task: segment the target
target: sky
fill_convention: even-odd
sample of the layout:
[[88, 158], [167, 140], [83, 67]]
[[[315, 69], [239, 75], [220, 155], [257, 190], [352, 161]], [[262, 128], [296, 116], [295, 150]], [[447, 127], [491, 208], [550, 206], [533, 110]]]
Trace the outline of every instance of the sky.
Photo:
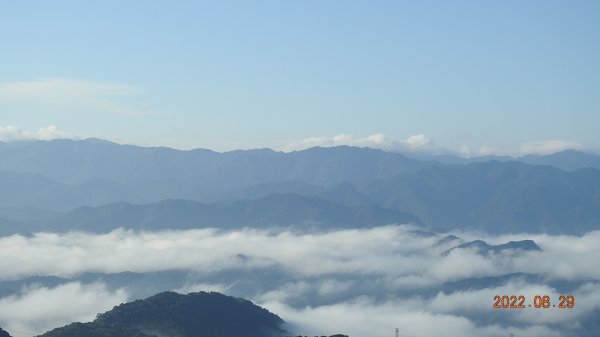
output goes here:
[[208, 148], [219, 151], [267, 147], [282, 150], [297, 150], [308, 146], [345, 144], [386, 148], [399, 146], [416, 151], [453, 151], [464, 155], [545, 153], [571, 148], [600, 152], [600, 1], [146, 1], [55, 1], [0, 1], [0, 140], [98, 137], [122, 143], [181, 148]]

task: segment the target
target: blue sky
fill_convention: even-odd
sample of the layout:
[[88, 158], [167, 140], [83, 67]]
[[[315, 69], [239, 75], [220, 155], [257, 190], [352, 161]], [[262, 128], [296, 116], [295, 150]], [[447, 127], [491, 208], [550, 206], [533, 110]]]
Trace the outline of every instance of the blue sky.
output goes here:
[[62, 136], [107, 138], [118, 142], [186, 148], [200, 147], [221, 150], [262, 147], [293, 149], [313, 145], [333, 145], [343, 143], [440, 151], [447, 148], [468, 154], [540, 152], [571, 147], [599, 151], [600, 139], [600, 1], [128, 1], [2, 1], [0, 9], [0, 139]]

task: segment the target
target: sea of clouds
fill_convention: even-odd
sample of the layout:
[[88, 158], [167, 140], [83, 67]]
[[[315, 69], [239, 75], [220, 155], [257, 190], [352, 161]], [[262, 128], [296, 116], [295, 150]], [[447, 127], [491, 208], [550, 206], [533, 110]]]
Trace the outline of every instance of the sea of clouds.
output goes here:
[[[441, 254], [459, 244], [458, 240], [439, 241], [444, 236], [424, 233], [407, 226], [386, 226], [369, 229], [303, 233], [288, 231], [253, 230], [223, 231], [213, 229], [149, 232], [117, 230], [104, 234], [74, 232], [65, 234], [39, 233], [29, 236], [14, 235], [0, 238], [0, 285], [34, 279], [38, 276], [53, 276], [54, 283], [24, 281], [16, 291], [4, 293], [0, 301], [0, 325], [17, 337], [30, 336], [76, 321], [92, 321], [97, 313], [109, 310], [115, 305], [141, 297], [139, 284], [113, 283], [102, 277], [86, 278], [81, 275], [112, 275], [125, 272], [147, 275], [175, 271], [175, 282], [152, 282], [151, 275], [144, 279], [148, 294], [164, 290], [185, 292], [209, 290], [247, 298], [277, 314], [287, 321], [289, 330], [306, 335], [344, 333], [354, 337], [393, 336], [396, 326], [403, 336], [423, 337], [444, 336], [584, 336], [600, 318], [600, 230], [580, 236], [560, 236], [521, 234], [491, 236], [480, 233], [454, 232], [464, 241], [482, 239], [493, 245], [515, 240], [533, 239], [542, 251], [509, 250], [487, 255], [468, 249], [455, 250], [446, 255]], [[494, 295], [524, 295], [531, 304], [535, 295], [548, 295], [556, 304], [560, 295], [574, 295], [577, 304], [571, 309], [492, 309]]]

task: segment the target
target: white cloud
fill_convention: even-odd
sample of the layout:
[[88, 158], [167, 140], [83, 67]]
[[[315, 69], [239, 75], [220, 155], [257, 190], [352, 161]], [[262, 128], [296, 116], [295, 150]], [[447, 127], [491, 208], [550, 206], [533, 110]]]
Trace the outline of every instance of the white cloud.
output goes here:
[[[29, 238], [18, 235], [0, 238], [0, 279], [16, 278], [34, 274], [49, 274], [67, 276], [86, 271], [117, 272], [124, 271], [155, 271], [168, 269], [187, 268], [207, 270], [216, 270], [235, 267], [264, 267], [278, 263], [299, 273], [307, 275], [318, 275], [323, 273], [354, 272], [386, 273], [390, 265], [410, 267], [413, 262], [419, 262], [419, 257], [398, 255], [409, 247], [414, 247], [415, 243], [409, 243], [405, 246], [392, 242], [388, 245], [381, 245], [380, 242], [387, 242], [393, 237], [406, 237], [405, 233], [391, 226], [365, 230], [344, 230], [328, 233], [299, 235], [289, 232], [274, 233], [256, 230], [245, 230], [234, 232], [217, 232], [211, 229], [204, 229], [184, 231], [146, 232], [138, 233], [130, 231], [118, 230], [100, 235], [81, 233], [70, 233], [63, 235], [47, 233], [41, 233]], [[234, 259], [235, 254], [245, 254], [252, 259]], [[423, 266], [417, 266], [415, 270], [422, 270]]]
[[31, 81], [0, 83], [0, 101], [43, 104], [47, 107], [54, 107], [66, 110], [72, 110], [80, 112], [98, 111], [119, 114], [146, 114], [147, 111], [124, 99], [143, 94], [143, 90], [136, 86], [114, 83], [64, 78], [44, 78]]
[[0, 325], [14, 337], [29, 336], [40, 334], [51, 329], [77, 321], [82, 322], [92, 321], [98, 313], [104, 312], [119, 304], [127, 302], [127, 293], [123, 290], [110, 291], [102, 284], [98, 283], [83, 285], [76, 282], [59, 285], [53, 288], [37, 287], [27, 288], [17, 295], [0, 298]]
[[333, 279], [326, 279], [319, 282], [318, 287], [318, 295], [328, 295], [346, 291], [352, 286], [352, 283], [347, 281], [346, 282], [340, 281]]
[[459, 154], [464, 157], [470, 157], [494, 155], [499, 156], [506, 156], [517, 157], [527, 155], [546, 155], [570, 149], [579, 150], [585, 150], [585, 146], [581, 143], [576, 141], [560, 139], [556, 139], [552, 140], [545, 140], [525, 142], [514, 147], [505, 147], [505, 148], [496, 146], [482, 145], [474, 149], [466, 145], [462, 145], [455, 153]]
[[537, 155], [545, 155], [554, 153], [570, 149], [580, 149], [583, 147], [581, 143], [573, 141], [567, 140], [562, 140], [554, 140], [534, 141], [525, 143], [521, 145], [518, 151], [520, 155], [536, 154]]
[[[176, 269], [215, 271], [233, 269], [250, 269], [280, 266], [292, 273], [306, 277], [358, 273], [367, 275], [403, 277], [409, 282], [416, 277], [426, 278], [423, 283], [433, 283], [473, 276], [491, 276], [517, 272], [531, 272], [555, 279], [600, 279], [600, 270], [588, 267], [600, 259], [600, 249], [597, 245], [600, 239], [600, 230], [581, 236], [512, 235], [499, 237], [502, 241], [533, 239], [542, 248], [543, 252], [510, 252], [483, 257], [470, 250], [457, 250], [445, 257], [440, 257], [440, 247], [435, 246], [436, 238], [424, 238], [412, 235], [408, 227], [398, 225], [356, 230], [341, 230], [325, 233], [299, 234], [287, 231], [275, 232], [248, 229], [223, 233], [212, 229], [201, 229], [181, 231], [141, 232], [118, 230], [105, 234], [71, 233], [63, 234], [40, 233], [30, 237], [16, 235], [0, 238], [0, 279], [15, 279], [33, 275], [54, 275], [67, 277], [84, 272], [100, 272], [113, 273], [125, 271], [146, 272]], [[492, 243], [500, 239], [483, 237]], [[235, 258], [241, 253], [248, 258]], [[468, 233], [458, 233], [468, 239]]]
[[[600, 230], [580, 236], [560, 236], [517, 234], [494, 236], [472, 233], [454, 233], [467, 240], [480, 237], [493, 244], [532, 238], [542, 248], [541, 252], [509, 252], [481, 256], [470, 250], [456, 250], [447, 256], [439, 255], [444, 248], [436, 245], [438, 237], [417, 236], [409, 226], [387, 226], [359, 230], [341, 230], [309, 234], [246, 229], [227, 232], [210, 229], [178, 231], [144, 232], [117, 230], [107, 234], [70, 233], [64, 234], [41, 233], [30, 237], [16, 235], [0, 238], [0, 279], [16, 279], [33, 275], [53, 275], [68, 277], [86, 272], [114, 273], [123, 272], [152, 272], [166, 270], [189, 270], [191, 275], [201, 275], [199, 280], [188, 275], [178, 292], [214, 290], [223, 292], [250, 291], [234, 295], [249, 297], [291, 322], [301, 326], [300, 334], [318, 335], [340, 332], [354, 336], [387, 335], [400, 326], [404, 335], [421, 337], [442, 335], [500, 337], [513, 333], [517, 336], [559, 336], [555, 328], [575, 325], [589, 312], [600, 310], [600, 271], [594, 267], [600, 258]], [[27, 331], [45, 316], [53, 323], [71, 320], [86, 320], [126, 297], [124, 291], [110, 290], [103, 286], [70, 283], [64, 287], [24, 289], [21, 294], [0, 299], [0, 324], [20, 317], [13, 329]], [[530, 299], [536, 295], [547, 295], [556, 300], [561, 293], [544, 280], [577, 280], [579, 285], [572, 289], [577, 304], [575, 309], [500, 311], [492, 309], [494, 295], [524, 295]], [[442, 293], [437, 288], [445, 281], [462, 281], [467, 278], [505, 275], [513, 273], [534, 273], [540, 277], [531, 285], [524, 276], [493, 287], [466, 287]], [[63, 303], [58, 295], [79, 297], [78, 312], [67, 311], [51, 314], [54, 307], [41, 305], [29, 315], [22, 311], [35, 300], [49, 299], [47, 303]], [[244, 279], [239, 289], [237, 276], [226, 281], [218, 275], [221, 271], [229, 275], [265, 275], [270, 270], [276, 270], [269, 282], [260, 283], [255, 290], [247, 290], [252, 280]], [[42, 322], [38, 329], [51, 324]], [[90, 297], [94, 291], [99, 297]]]
[[6, 142], [22, 140], [41, 140], [64, 139], [73, 139], [78, 138], [73, 135], [64, 131], [53, 125], [41, 128], [36, 131], [26, 131], [14, 126], [8, 125], [10, 126], [0, 126], [0, 141], [6, 141]]
[[463, 249], [452, 250], [445, 258], [432, 261], [431, 269], [427, 272], [434, 278], [442, 281], [449, 280], [457, 280], [469, 277], [478, 277], [491, 275], [495, 275], [497, 271], [494, 260], [488, 259], [478, 254], [474, 251]]
[[341, 293], [348, 290], [352, 287], [352, 281], [342, 281], [326, 277], [322, 279], [309, 281], [292, 281], [286, 283], [278, 289], [270, 290], [259, 296], [259, 301], [264, 302], [286, 302], [287, 300], [305, 298], [309, 296], [316, 296], [320, 297], [337, 294]]
[[265, 293], [260, 296], [260, 300], [264, 302], [267, 301], [271, 301], [284, 302], [290, 299], [308, 296], [308, 293], [314, 288], [308, 282], [302, 281], [297, 282], [289, 282], [283, 285], [281, 288], [269, 291]]
[[194, 292], [209, 291], [224, 293], [231, 287], [223, 284], [207, 283], [186, 283], [183, 287], [172, 290], [181, 294], [186, 294]]
[[326, 147], [331, 147], [345, 145], [350, 146], [375, 148], [390, 151], [409, 151], [413, 152], [420, 151], [426, 152], [435, 150], [433, 141], [422, 134], [411, 135], [405, 140], [394, 140], [389, 138], [382, 134], [375, 134], [362, 138], [356, 138], [349, 134], [341, 134], [331, 137], [312, 137], [287, 145], [283, 151], [297, 151], [317, 146]]
[[502, 149], [495, 147], [484, 145], [480, 146], [475, 149], [470, 148], [472, 147], [463, 144], [457, 152], [462, 156], [467, 158], [470, 157], [485, 156], [492, 155], [496, 155], [501, 156], [508, 155], [511, 151], [504, 149]]
[[532, 141], [519, 144], [513, 147], [504, 147], [485, 145], [475, 147], [463, 145], [457, 149], [453, 149], [437, 146], [432, 139], [423, 134], [418, 134], [412, 135], [403, 140], [397, 140], [389, 138], [382, 134], [375, 134], [362, 138], [358, 138], [348, 134], [340, 134], [332, 137], [328, 137], [324, 136], [307, 138], [300, 141], [292, 143], [284, 147], [282, 151], [297, 151], [317, 146], [324, 147], [332, 147], [344, 145], [350, 146], [375, 148], [395, 152], [407, 152], [427, 154], [455, 154], [464, 157], [471, 157], [492, 155], [517, 157], [530, 154], [545, 155], [569, 149], [576, 149], [580, 150], [584, 149], [584, 145], [579, 142], [568, 140], [550, 140]]
[[416, 134], [418, 135], [413, 135], [407, 138], [404, 142], [409, 148], [417, 150], [429, 147], [433, 145], [433, 141], [422, 134]]
[[[562, 309], [550, 306], [547, 310], [533, 307], [535, 296], [548, 296], [556, 306], [560, 301], [560, 292], [550, 286], [542, 284], [529, 284], [523, 279], [515, 279], [504, 285], [476, 290], [472, 289], [448, 293], [440, 292], [432, 297], [419, 296], [396, 298], [390, 294], [382, 302], [368, 296], [361, 296], [335, 303], [316, 306], [297, 307], [289, 306], [286, 301], [294, 298], [293, 294], [302, 297], [307, 296], [308, 290], [289, 293], [290, 287], [284, 286], [279, 291], [282, 296], [264, 296], [256, 299], [261, 305], [279, 314], [292, 324], [293, 332], [306, 335], [320, 335], [341, 332], [352, 336], [391, 335], [395, 327], [399, 327], [403, 336], [509, 336], [511, 333], [518, 336], [560, 336], [557, 326], [569, 330], [577, 327], [578, 320], [595, 310], [600, 309], [600, 285], [596, 283], [586, 283], [574, 290], [572, 294], [576, 300], [576, 306], [570, 309]], [[525, 309], [493, 309], [495, 295], [521, 295], [525, 297]], [[484, 323], [478, 320], [485, 316]], [[304, 284], [303, 289], [311, 286]]]
[[401, 336], [412, 337], [432, 337], [436, 336], [459, 337], [505, 337], [512, 333], [516, 336], [541, 337], [560, 336], [560, 333], [544, 326], [534, 325], [523, 327], [503, 327], [495, 325], [487, 325], [479, 326], [462, 315], [454, 314], [433, 313], [420, 306], [415, 306], [416, 302], [397, 299], [379, 303], [365, 297], [361, 297], [354, 300], [316, 307], [308, 307], [299, 309], [290, 307], [280, 302], [267, 302], [261, 304], [271, 311], [279, 313], [283, 317], [297, 330], [292, 332], [307, 335], [327, 335], [335, 333], [341, 333], [356, 337], [381, 336], [393, 336], [396, 327], [400, 329]]
[[[447, 294], [440, 292], [431, 300], [423, 301], [423, 305], [428, 312], [451, 314], [461, 314], [469, 316], [475, 314], [490, 316], [495, 315], [504, 315], [512, 322], [516, 324], [530, 324], [537, 325], [562, 324], [573, 322], [595, 310], [600, 309], [600, 285], [596, 283], [586, 283], [576, 289], [568, 295], [574, 295], [576, 305], [572, 308], [558, 308], [561, 295], [566, 295], [545, 284], [529, 284], [524, 279], [511, 281], [504, 285], [476, 290], [460, 291]], [[524, 304], [525, 308], [519, 309], [498, 309], [492, 307], [495, 296], [523, 296], [525, 300]], [[535, 296], [548, 296], [551, 304], [548, 309], [535, 308]]]

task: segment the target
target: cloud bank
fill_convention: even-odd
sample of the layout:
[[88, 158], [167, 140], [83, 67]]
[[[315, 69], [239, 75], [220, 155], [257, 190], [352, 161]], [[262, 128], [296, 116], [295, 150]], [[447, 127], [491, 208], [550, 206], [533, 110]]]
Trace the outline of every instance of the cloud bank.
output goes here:
[[[418, 237], [406, 226], [385, 226], [371, 229], [343, 230], [324, 233], [300, 234], [287, 231], [279, 232], [248, 229], [230, 232], [224, 232], [213, 229], [201, 229], [181, 231], [139, 232], [119, 229], [106, 234], [93, 234], [77, 232], [64, 234], [39, 233], [29, 237], [14, 235], [0, 238], [0, 279], [7, 280], [36, 275], [49, 275], [68, 277], [85, 272], [115, 273], [124, 271], [149, 272], [173, 269], [191, 269], [214, 271], [235, 268], [262, 268], [276, 265], [301, 276], [319, 276], [346, 273], [357, 273], [403, 277], [419, 275], [433, 282], [444, 282], [469, 277], [493, 276], [519, 272], [535, 273], [553, 279], [600, 278], [600, 269], [588, 268], [600, 259], [600, 230], [582, 236], [510, 235], [495, 237], [482, 237], [492, 243], [499, 243], [513, 240], [534, 239], [543, 251], [515, 252], [511, 251], [485, 256], [471, 250], [454, 250], [445, 257], [439, 255], [451, 246], [437, 244], [438, 236]], [[461, 233], [466, 240], [476, 234]]]
[[[117, 230], [106, 234], [70, 233], [65, 234], [39, 233], [29, 237], [17, 235], [0, 238], [0, 281], [17, 280], [37, 275], [54, 275], [67, 279], [58, 286], [26, 285], [17, 293], [0, 298], [0, 324], [19, 337], [61, 325], [74, 320], [91, 320], [95, 314], [134, 297], [133, 293], [140, 285], [116, 286], [107, 279], [84, 280], [79, 278], [84, 273], [107, 275], [123, 272], [152, 273], [174, 270], [184, 273], [178, 284], [164, 289], [166, 283], [157, 281], [152, 291], [171, 290], [182, 292], [213, 290], [248, 298], [278, 314], [292, 325], [294, 332], [312, 335], [346, 333], [355, 337], [392, 334], [395, 327], [401, 328], [401, 335], [418, 337], [439, 336], [542, 336], [582, 335], [580, 331], [600, 316], [600, 269], [592, 268], [600, 258], [600, 230], [580, 236], [559, 236], [519, 234], [491, 236], [474, 233], [454, 233], [466, 240], [480, 238], [494, 244], [515, 240], [532, 239], [542, 248], [541, 252], [508, 250], [483, 256], [470, 249], [455, 250], [444, 256], [443, 252], [457, 244], [440, 242], [443, 236], [420, 233], [408, 226], [386, 226], [360, 230], [343, 230], [307, 234], [287, 231], [247, 230], [225, 232], [214, 229], [150, 232]], [[531, 304], [535, 295], [549, 295], [556, 304], [565, 291], [577, 298], [574, 309], [492, 309], [494, 295], [524, 295]], [[66, 302], [73, 303], [69, 308], [62, 308]], [[141, 284], [149, 285], [146, 277]]]
[[115, 305], [127, 301], [127, 294], [121, 289], [113, 291], [108, 289], [102, 283], [83, 285], [77, 282], [71, 282], [51, 288], [35, 286], [22, 289], [18, 294], [6, 297], [0, 299], [0, 321], [4, 329], [10, 331], [13, 336], [31, 336], [43, 333], [52, 328], [69, 324], [75, 321], [84, 322], [92, 321], [98, 313], [109, 310]]

